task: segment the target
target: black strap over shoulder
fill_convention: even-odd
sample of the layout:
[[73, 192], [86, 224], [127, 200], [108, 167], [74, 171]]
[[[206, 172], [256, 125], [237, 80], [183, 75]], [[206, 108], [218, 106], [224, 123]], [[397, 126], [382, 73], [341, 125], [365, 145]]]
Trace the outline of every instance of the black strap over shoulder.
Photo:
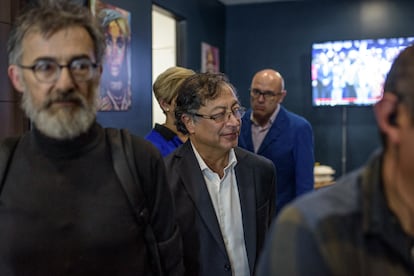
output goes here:
[[1, 193], [5, 179], [11, 159], [11, 158], [20, 138], [18, 137], [9, 137], [0, 142], [0, 193]]
[[120, 181], [139, 224], [145, 225], [145, 239], [152, 258], [151, 259], [157, 274], [155, 275], [163, 275], [157, 243], [157, 242], [150, 223], [150, 216], [146, 201], [146, 197], [142, 189], [139, 178], [137, 174], [133, 147], [130, 133], [126, 129], [118, 130], [119, 129], [106, 128], [107, 136], [110, 144], [113, 160], [114, 169]]

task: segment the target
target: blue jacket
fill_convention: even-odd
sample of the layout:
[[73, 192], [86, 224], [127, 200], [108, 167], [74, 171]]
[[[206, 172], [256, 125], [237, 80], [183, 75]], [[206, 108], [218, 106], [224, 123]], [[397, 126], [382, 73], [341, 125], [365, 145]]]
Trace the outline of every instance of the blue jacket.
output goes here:
[[[314, 176], [313, 172], [314, 166], [314, 144], [312, 127], [307, 120], [291, 112], [280, 106], [280, 110], [275, 120], [261, 144], [257, 153], [273, 161], [277, 171], [276, 192], [276, 214], [282, 209], [281, 208], [296, 197], [314, 189]], [[242, 124], [239, 142], [239, 146], [253, 152], [254, 150], [252, 139], [251, 122], [250, 118], [252, 110], [250, 108], [242, 119]]]
[[149, 141], [157, 147], [163, 157], [167, 156], [167, 155], [173, 151], [179, 146], [183, 144], [183, 143], [180, 139], [173, 131], [162, 125], [158, 124], [156, 124], [154, 128], [145, 136], [145, 139]]

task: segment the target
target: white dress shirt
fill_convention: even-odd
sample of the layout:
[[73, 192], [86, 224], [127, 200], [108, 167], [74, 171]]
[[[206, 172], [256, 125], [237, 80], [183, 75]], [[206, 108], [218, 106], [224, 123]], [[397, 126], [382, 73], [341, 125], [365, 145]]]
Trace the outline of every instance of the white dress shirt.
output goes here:
[[230, 150], [229, 157], [229, 162], [224, 171], [224, 175], [221, 180], [219, 175], [211, 170], [204, 161], [193, 145], [194, 152], [199, 164], [213, 204], [227, 252], [231, 263], [232, 271], [232, 275], [237, 276], [246, 276], [250, 275], [247, 253], [245, 243], [243, 226], [240, 202], [237, 183], [234, 168], [237, 163], [237, 160], [233, 149]]

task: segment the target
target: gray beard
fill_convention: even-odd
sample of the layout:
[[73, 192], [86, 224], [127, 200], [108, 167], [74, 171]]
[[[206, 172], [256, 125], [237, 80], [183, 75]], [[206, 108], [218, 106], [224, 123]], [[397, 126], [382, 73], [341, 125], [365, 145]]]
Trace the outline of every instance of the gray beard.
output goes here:
[[47, 104], [44, 104], [40, 107], [35, 107], [32, 95], [29, 90], [23, 93], [22, 103], [22, 107], [26, 114], [32, 121], [38, 130], [47, 136], [57, 139], [70, 139], [78, 136], [88, 130], [95, 120], [98, 104], [96, 88], [94, 90], [94, 101], [89, 104], [86, 98], [78, 93], [72, 92], [71, 98], [74, 98], [79, 101], [79, 106], [76, 110], [72, 110], [72, 108], [62, 108], [53, 112]]

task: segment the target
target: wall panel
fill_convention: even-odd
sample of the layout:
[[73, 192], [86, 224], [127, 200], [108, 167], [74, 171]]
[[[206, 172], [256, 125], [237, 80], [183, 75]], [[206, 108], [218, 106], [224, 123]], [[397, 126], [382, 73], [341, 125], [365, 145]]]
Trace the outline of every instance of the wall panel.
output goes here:
[[[288, 92], [283, 104], [290, 110], [307, 118], [313, 126], [315, 137], [315, 153], [316, 161], [333, 166], [338, 176], [342, 174], [342, 143], [346, 140], [346, 171], [352, 170], [362, 165], [374, 149], [381, 145], [371, 107], [354, 107], [344, 110], [340, 107], [312, 107], [310, 66], [311, 62], [311, 46], [313, 42], [353, 39], [410, 36], [414, 36], [414, 2], [409, 0], [398, 0], [394, 1], [293, 1], [281, 3], [269, 3], [231, 6], [226, 9], [226, 70], [234, 85], [238, 88], [243, 104], [249, 106], [249, 95], [248, 90], [252, 77], [256, 71], [265, 68], [273, 68], [278, 70], [284, 75], [286, 87]], [[342, 135], [342, 128], [346, 128], [346, 139]], [[344, 112], [348, 120], [343, 124]]]

